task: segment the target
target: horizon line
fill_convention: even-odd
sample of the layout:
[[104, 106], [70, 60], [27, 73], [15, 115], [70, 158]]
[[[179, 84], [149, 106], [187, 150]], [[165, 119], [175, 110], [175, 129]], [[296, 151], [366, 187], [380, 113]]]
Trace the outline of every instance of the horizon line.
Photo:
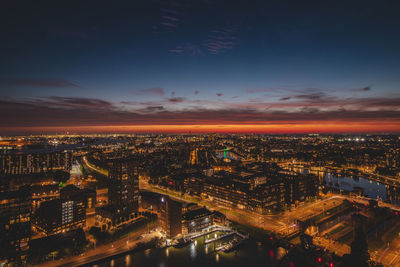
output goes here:
[[111, 134], [122, 133], [120, 134], [135, 133], [216, 133], [259, 134], [351, 134], [400, 134], [400, 124], [382, 124], [380, 125], [364, 123], [342, 123], [306, 124], [291, 124], [271, 124], [267, 125], [259, 124], [224, 124], [206, 125], [202, 124], [180, 125], [99, 125], [77, 126], [52, 126], [42, 127], [38, 126], [12, 127], [0, 127], [0, 135], [18, 135], [41, 134], [67, 133], [84, 134], [94, 133], [103, 134], [107, 133]]

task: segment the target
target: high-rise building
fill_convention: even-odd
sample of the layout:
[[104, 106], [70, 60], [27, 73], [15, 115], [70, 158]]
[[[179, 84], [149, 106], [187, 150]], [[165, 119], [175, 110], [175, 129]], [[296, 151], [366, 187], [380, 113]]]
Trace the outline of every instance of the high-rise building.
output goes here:
[[126, 219], [133, 218], [138, 211], [139, 187], [139, 180], [136, 165], [135, 167], [134, 163], [128, 160], [114, 160], [109, 171], [109, 182], [110, 182], [108, 194], [109, 194], [109, 204], [114, 208], [117, 215]]
[[86, 214], [87, 198], [86, 193], [82, 190], [80, 190], [74, 186], [71, 185], [64, 188], [60, 191], [60, 199], [55, 199], [41, 203], [39, 207], [36, 211], [33, 217], [33, 222], [34, 226], [37, 231], [47, 233], [45, 234], [57, 233], [80, 227], [84, 227], [86, 222]]
[[88, 199], [86, 190], [81, 190], [76, 187], [72, 185], [69, 185], [60, 190], [60, 197], [62, 204], [62, 225], [75, 225], [84, 226], [86, 221], [86, 210]]
[[198, 148], [196, 148], [190, 152], [189, 163], [189, 164], [194, 165], [198, 164]]
[[166, 234], [167, 238], [172, 238], [179, 234], [182, 234], [182, 202], [175, 201], [166, 196], [162, 196], [160, 200], [161, 202], [160, 211], [161, 215], [160, 219], [162, 227]]

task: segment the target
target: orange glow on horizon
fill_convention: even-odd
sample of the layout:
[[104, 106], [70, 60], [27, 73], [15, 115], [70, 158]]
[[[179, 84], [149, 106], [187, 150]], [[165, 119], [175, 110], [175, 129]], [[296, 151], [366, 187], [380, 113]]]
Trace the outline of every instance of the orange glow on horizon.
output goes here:
[[67, 126], [63, 127], [59, 126], [43, 127], [12, 127], [2, 128], [1, 132], [18, 132], [41, 133], [59, 133], [63, 132], [80, 133], [152, 133], [150, 132], [159, 133], [228, 133], [275, 133], [279, 134], [302, 133], [400, 133], [400, 123], [388, 122], [360, 122], [354, 123], [334, 122], [318, 123], [308, 122], [306, 123], [290, 123], [268, 124], [235, 124], [195, 125], [117, 125], [95, 126]]

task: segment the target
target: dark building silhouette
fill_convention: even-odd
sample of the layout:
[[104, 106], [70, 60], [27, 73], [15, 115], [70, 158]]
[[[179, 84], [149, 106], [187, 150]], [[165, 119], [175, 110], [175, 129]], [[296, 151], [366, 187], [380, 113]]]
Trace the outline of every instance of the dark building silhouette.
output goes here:
[[110, 162], [109, 172], [108, 205], [96, 209], [96, 225], [100, 227], [104, 230], [113, 231], [122, 226], [130, 223], [137, 217], [139, 209], [139, 181], [136, 164], [129, 160], [117, 159]]
[[108, 193], [109, 195], [109, 204], [115, 208], [117, 214], [122, 217], [129, 218], [133, 215], [138, 212], [139, 185], [139, 181], [136, 167], [132, 162], [125, 160], [116, 160], [112, 162], [111, 167], [109, 171], [109, 179], [110, 184]]
[[182, 234], [182, 202], [175, 201], [166, 196], [162, 196], [160, 200], [161, 202], [160, 211], [161, 215], [160, 219], [161, 223], [163, 229], [166, 233], [167, 238], [171, 238], [179, 234]]
[[86, 213], [87, 199], [86, 192], [77, 188], [73, 184], [60, 190], [60, 199], [55, 199], [41, 203], [40, 207], [35, 211], [33, 218], [33, 223], [36, 230], [47, 234], [64, 232], [75, 228], [84, 227], [86, 222]]
[[25, 256], [29, 248], [29, 242], [31, 235], [31, 210], [32, 204], [30, 188], [22, 188], [17, 191], [2, 192], [0, 195], [0, 259], [6, 259], [12, 261], [19, 262], [23, 256]]

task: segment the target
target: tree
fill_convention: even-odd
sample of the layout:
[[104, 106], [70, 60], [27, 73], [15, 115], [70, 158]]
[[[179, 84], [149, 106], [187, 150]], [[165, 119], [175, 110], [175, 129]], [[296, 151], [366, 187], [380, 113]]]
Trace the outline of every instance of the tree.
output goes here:
[[64, 183], [69, 180], [70, 176], [71, 175], [67, 172], [62, 170], [56, 170], [53, 175], [53, 180], [59, 183]]

